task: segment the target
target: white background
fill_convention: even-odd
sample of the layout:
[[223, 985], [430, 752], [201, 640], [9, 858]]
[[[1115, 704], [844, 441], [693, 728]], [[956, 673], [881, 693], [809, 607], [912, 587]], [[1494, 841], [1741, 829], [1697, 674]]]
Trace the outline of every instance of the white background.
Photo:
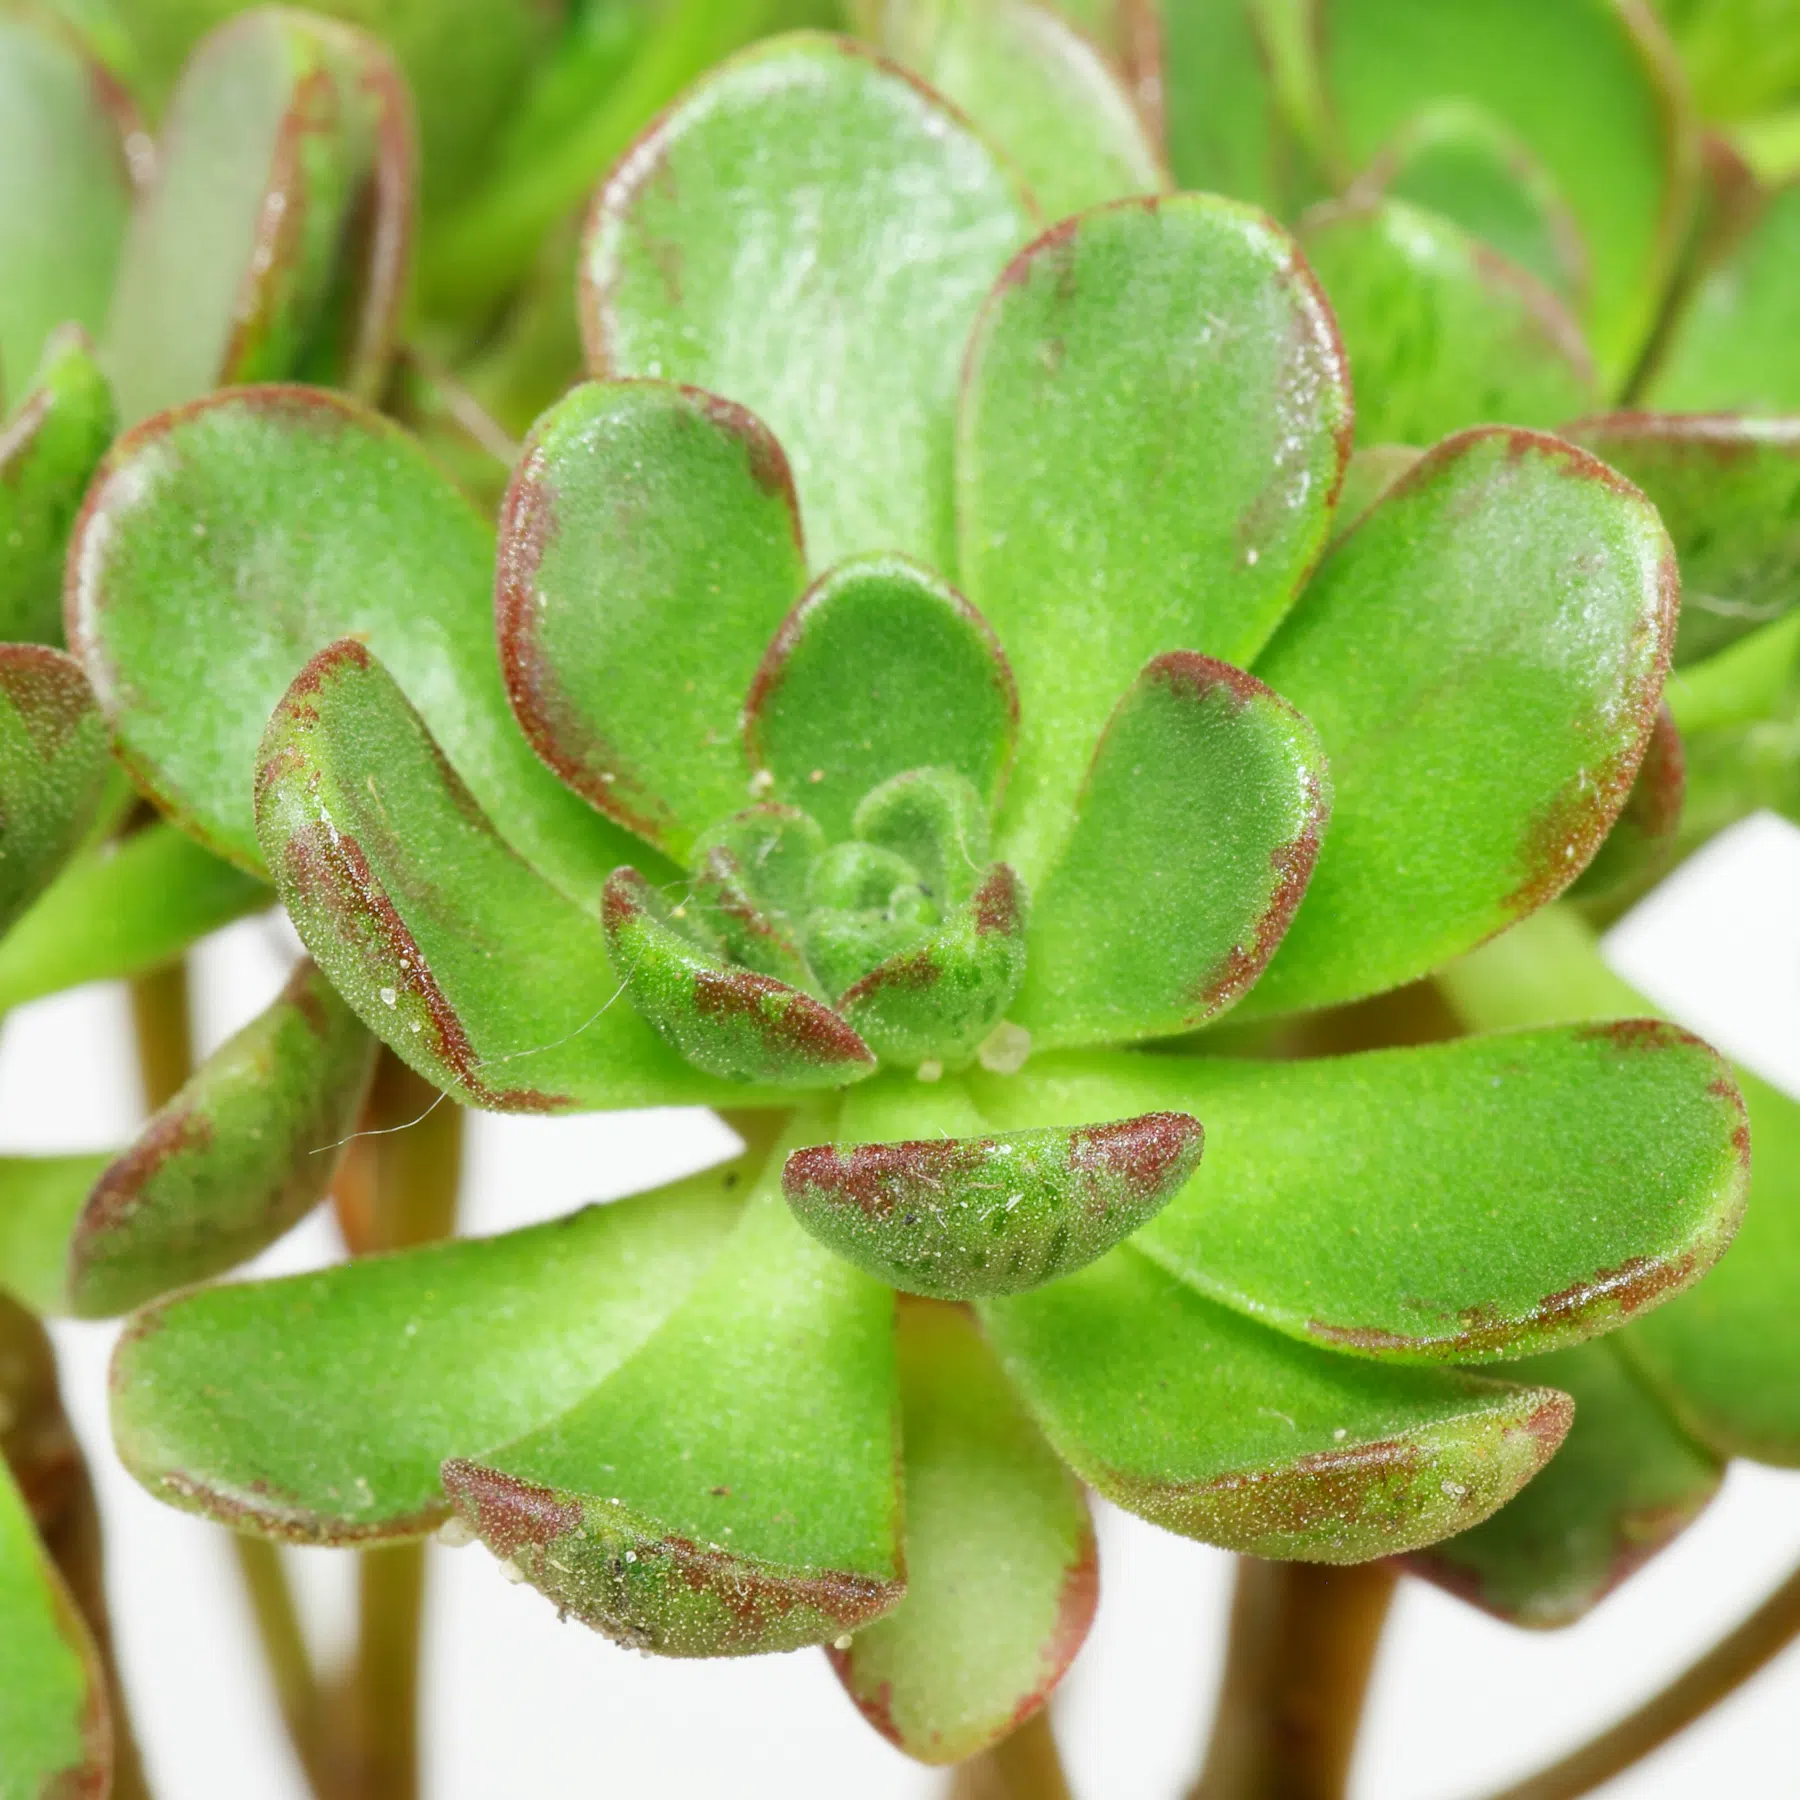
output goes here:
[[[909, 1763], [860, 1722], [817, 1652], [731, 1663], [657, 1663], [564, 1624], [534, 1591], [505, 1583], [481, 1548], [433, 1548], [428, 1623], [426, 1722], [429, 1800], [495, 1800], [502, 1796], [708, 1796], [904, 1800], [938, 1793], [942, 1779]], [[1356, 1800], [1461, 1800], [1523, 1773], [1644, 1696], [1751, 1606], [1800, 1554], [1800, 1474], [1737, 1465], [1711, 1508], [1680, 1541], [1581, 1624], [1551, 1636], [1516, 1632], [1417, 1582], [1406, 1582], [1382, 1652], [1355, 1781]], [[97, 1475], [111, 1551], [110, 1590], [138, 1727], [158, 1800], [302, 1800], [219, 1532], [151, 1501], [122, 1471], [107, 1446], [104, 1383], [114, 1326], [60, 1324], [67, 1401]], [[1096, 1628], [1055, 1703], [1057, 1728], [1081, 1800], [1174, 1800], [1194, 1773], [1219, 1669], [1230, 1559], [1102, 1506], [1102, 1599]], [[1607, 954], [1627, 978], [1762, 1075], [1800, 1096], [1800, 832], [1761, 817], [1721, 840], [1612, 934]], [[709, 1114], [667, 1112], [551, 1121], [472, 1115], [463, 1228], [492, 1232], [639, 1189], [719, 1159], [732, 1140]], [[0, 1148], [40, 1151], [111, 1147], [126, 1140], [140, 1119], [123, 992], [96, 986], [15, 1013], [0, 1041]], [[1800, 1648], [1793, 1649], [1701, 1725], [1603, 1791], [1613, 1800], [1731, 1794], [1749, 1800], [1800, 1794]], [[199, 1035], [208, 1048], [267, 1003], [293, 953], [281, 927], [253, 919], [211, 940], [200, 955]], [[349, 1559], [337, 1552], [290, 1552], [314, 1642], [328, 1651], [348, 1630]], [[260, 1273], [310, 1267], [339, 1253], [321, 1212], [255, 1265]]]

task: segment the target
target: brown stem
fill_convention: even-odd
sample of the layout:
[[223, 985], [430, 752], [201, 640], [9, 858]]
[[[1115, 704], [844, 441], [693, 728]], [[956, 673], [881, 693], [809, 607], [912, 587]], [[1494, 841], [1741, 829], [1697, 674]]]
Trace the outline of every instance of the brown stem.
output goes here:
[[992, 1749], [956, 1767], [945, 1800], [1071, 1800], [1071, 1791], [1065, 1778], [1047, 1710], [1039, 1710]]
[[1342, 1800], [1373, 1663], [1397, 1578], [1380, 1563], [1335, 1567], [1240, 1557], [1229, 1628], [1227, 1661], [1206, 1762], [1188, 1800]]
[[146, 1109], [155, 1113], [185, 1084], [192, 1070], [193, 1060], [188, 972], [185, 960], [179, 960], [132, 979], [130, 987], [141, 1082]]
[[1654, 1696], [1609, 1729], [1545, 1769], [1490, 1796], [1490, 1800], [1576, 1800], [1627, 1769], [1685, 1729], [1756, 1674], [1800, 1634], [1800, 1571], [1798, 1567], [1754, 1612]]
[[314, 1669], [303, 1637], [292, 1589], [277, 1546], [267, 1540], [233, 1533], [232, 1542], [240, 1577], [252, 1610], [260, 1644], [285, 1729], [310, 1788], [318, 1800], [326, 1800], [330, 1790], [321, 1758], [322, 1700]]

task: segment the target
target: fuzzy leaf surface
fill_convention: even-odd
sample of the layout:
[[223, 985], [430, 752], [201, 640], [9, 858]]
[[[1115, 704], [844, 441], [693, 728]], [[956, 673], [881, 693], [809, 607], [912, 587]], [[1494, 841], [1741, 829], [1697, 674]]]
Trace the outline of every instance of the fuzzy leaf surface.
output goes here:
[[1744, 1109], [1726, 1063], [1674, 1025], [1636, 1019], [1292, 1063], [1107, 1053], [1047, 1059], [1008, 1079], [971, 1077], [983, 1113], [1007, 1127], [1117, 1118], [1150, 1107], [1183, 1109], [1206, 1121], [1207, 1157], [1187, 1189], [1136, 1237], [1134, 1246], [1204, 1294], [1279, 1330], [1352, 1355], [1461, 1362], [1531, 1355], [1611, 1328], [1695, 1281], [1722, 1253], [1741, 1217], [1748, 1185]]
[[1716, 1493], [1723, 1473], [1720, 1463], [1684, 1434], [1620, 1356], [1616, 1344], [1596, 1342], [1528, 1360], [1508, 1373], [1566, 1391], [1575, 1403], [1575, 1422], [1550, 1466], [1513, 1501], [1472, 1530], [1410, 1557], [1407, 1565], [1467, 1600], [1519, 1626], [1550, 1629], [1575, 1623], [1682, 1531]]
[[597, 194], [583, 257], [583, 329], [590, 366], [598, 374], [655, 376], [697, 385], [749, 407], [773, 430], [793, 464], [815, 569], [860, 551], [895, 550], [950, 569], [951, 416], [965, 341], [979, 305], [1008, 256], [1030, 235], [1036, 211], [1017, 179], [959, 117], [907, 75], [846, 40], [801, 33], [756, 46], [710, 73], [642, 136]]
[[1586, 866], [1625, 802], [1653, 728], [1674, 632], [1678, 577], [1668, 537], [1648, 500], [1584, 451], [1531, 432], [1496, 428], [1470, 431], [1441, 443], [1410, 470], [1330, 555], [1255, 671], [1309, 717], [1329, 755], [1335, 796], [1332, 822], [1304, 906], [1246, 1006], [1259, 1015], [1344, 1001], [1404, 983], [1466, 950], [1552, 899]]
[[93, 1184], [112, 1160], [108, 1153], [55, 1156], [0, 1156], [0, 1285], [41, 1316], [69, 1311], [67, 1267], [70, 1236]]
[[[385, 661], [442, 741], [456, 769], [521, 854], [570, 893], [591, 899], [632, 842], [565, 790], [529, 751], [507, 705], [495, 650], [491, 602], [492, 538], [487, 526], [411, 439], [377, 415], [324, 390], [275, 387], [221, 395], [149, 422], [118, 442], [89, 493], [71, 548], [68, 628], [134, 774], [163, 808], [214, 850], [267, 878], [254, 831], [251, 771], [269, 714], [307, 658], [338, 637], [354, 633]], [[232, 680], [195, 684], [195, 645]]]
[[605, 949], [599, 916], [565, 897], [508, 848], [392, 678], [358, 640], [346, 638], [320, 652], [302, 671], [271, 718], [258, 765], [256, 807], [266, 853], [295, 928], [333, 985], [375, 1034], [430, 1082], [474, 1106], [540, 1112], [743, 1096], [689, 1067], [625, 1001]]
[[1119, 1041], [1191, 1030], [1234, 1003], [1255, 981], [1274, 953], [1307, 887], [1329, 813], [1331, 786], [1323, 749], [1310, 723], [1281, 697], [1241, 670], [1196, 654], [1175, 652], [1153, 659], [1112, 713], [1078, 800], [1075, 826], [1059, 861], [1033, 901], [1025, 982], [1012, 1013], [1041, 1047]]
[[958, 427], [958, 524], [963, 588], [1000, 636], [1017, 676], [1022, 711], [1020, 748], [1001, 847], [1030, 885], [1052, 867], [1095, 742], [1119, 697], [1158, 652], [1188, 649], [1243, 665], [1265, 644], [1320, 550], [1350, 445], [1348, 379], [1329, 311], [1288, 236], [1250, 208], [1214, 197], [1185, 195], [1108, 207], [1057, 226], [1015, 259], [983, 313], [972, 341]]
[[496, 608], [504, 677], [517, 719], [543, 761], [594, 807], [677, 858], [685, 858], [700, 830], [746, 805], [748, 778], [738, 726], [744, 693], [772, 634], [806, 583], [798, 507], [783, 450], [753, 415], [710, 394], [653, 381], [593, 382], [575, 388], [536, 422], [516, 468], [501, 517]]
[[343, 1544], [425, 1535], [450, 1514], [438, 1473], [446, 1456], [472, 1454], [552, 1419], [625, 1360], [679, 1302], [734, 1228], [752, 1171], [740, 1160], [651, 1193], [491, 1238], [455, 1240], [274, 1281], [218, 1285], [167, 1299], [137, 1317], [115, 1351], [112, 1398], [115, 1439], [130, 1471], [158, 1498], [241, 1529], [293, 1541]]
[[972, 1318], [963, 1309], [903, 1302], [898, 1315], [907, 1591], [898, 1607], [827, 1653], [847, 1691], [871, 1724], [910, 1756], [935, 1765], [974, 1756], [1015, 1728], [1046, 1701], [1085, 1639], [1099, 1595], [1096, 1546], [1085, 1496], [1023, 1409]]
[[1298, 1343], [1205, 1299], [1126, 1245], [1077, 1275], [1025, 1294], [983, 1303], [982, 1316], [1003, 1363], [1061, 1456], [1100, 1494], [1165, 1529], [1248, 1554], [1329, 1563], [1351, 1563], [1420, 1546], [1473, 1525], [1505, 1502], [1544, 1465], [1569, 1427], [1571, 1403], [1557, 1390], [1508, 1386], [1453, 1371], [1375, 1366]]

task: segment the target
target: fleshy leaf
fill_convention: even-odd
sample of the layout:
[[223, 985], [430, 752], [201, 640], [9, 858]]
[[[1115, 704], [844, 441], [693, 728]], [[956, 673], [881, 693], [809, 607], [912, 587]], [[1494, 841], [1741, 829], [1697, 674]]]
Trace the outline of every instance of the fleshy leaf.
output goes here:
[[446, 1456], [478, 1452], [554, 1418], [626, 1359], [676, 1306], [731, 1232], [755, 1166], [742, 1159], [657, 1191], [491, 1238], [457, 1240], [269, 1282], [224, 1284], [169, 1298], [138, 1316], [119, 1343], [113, 1366], [112, 1414], [117, 1446], [129, 1469], [157, 1498], [247, 1531], [299, 1542], [354, 1543], [422, 1536], [450, 1514], [438, 1473]]
[[825, 847], [823, 832], [811, 816], [792, 806], [765, 804], [746, 809], [708, 830], [694, 848], [690, 905], [731, 961], [811, 993], [815, 983], [801, 947], [801, 930], [807, 907], [807, 885], [812, 865]]
[[1198, 1120], [1182, 1112], [1159, 1112], [1087, 1126], [1028, 1130], [981, 1137], [930, 1137], [898, 1142], [861, 1142], [864, 1129], [853, 1100], [841, 1126], [842, 1142], [800, 1150], [788, 1159], [781, 1182], [790, 1206], [807, 1231], [868, 1272], [906, 1292], [954, 1301], [1021, 1291], [1088, 1265], [1156, 1215], [1183, 1188], [1200, 1163], [1204, 1133]]
[[1481, 108], [1525, 145], [1554, 179], [1586, 239], [1590, 259], [1589, 336], [1609, 385], [1624, 376], [1648, 331], [1686, 219], [1692, 171], [1690, 130], [1674, 57], [1648, 9], [1601, 0], [1316, 0], [1310, 9], [1327, 116], [1345, 172], [1364, 168], [1423, 108], [1448, 95]]
[[1059, 1453], [1098, 1493], [1165, 1529], [1252, 1555], [1343, 1564], [1412, 1549], [1472, 1526], [1500, 1506], [1543, 1466], [1569, 1428], [1571, 1403], [1557, 1390], [1508, 1386], [1458, 1372], [1376, 1366], [1294, 1342], [1201, 1297], [1126, 1246], [1075, 1275], [1026, 1294], [983, 1303], [982, 1316], [1003, 1363]]
[[1745, 1070], [1736, 1074], [1748, 1103], [1754, 1152], [1752, 1197], [1738, 1241], [1703, 1284], [1634, 1326], [1618, 1340], [1632, 1361], [1692, 1434], [1722, 1455], [1738, 1455], [1784, 1466], [1800, 1466], [1800, 1335], [1793, 1304], [1800, 1254], [1800, 1105]]
[[0, 1458], [0, 1618], [6, 1625], [0, 1632], [0, 1793], [26, 1800], [105, 1794], [110, 1786], [111, 1736], [100, 1660], [78, 1611], [38, 1539], [31, 1516], [4, 1460]]
[[[488, 1546], [566, 1611], [620, 1641], [667, 1656], [745, 1655], [829, 1641], [892, 1608], [903, 1594], [893, 1294], [807, 1237], [791, 1219], [771, 1168], [735, 1235], [680, 1307], [632, 1358], [553, 1423], [475, 1459], [446, 1462], [443, 1485]], [[777, 1154], [806, 1139], [804, 1127]]]
[[967, 778], [990, 807], [997, 802], [1008, 770], [1018, 718], [1018, 698], [1004, 653], [985, 621], [950, 587], [903, 557], [873, 555], [850, 559], [822, 575], [783, 622], [761, 661], [743, 704], [745, 743], [752, 767], [770, 774], [775, 796], [806, 808], [834, 841], [849, 835], [857, 805], [873, 788], [904, 771], [930, 766], [950, 766]]
[[[267, 388], [222, 395], [149, 422], [117, 443], [90, 492], [70, 551], [69, 630], [135, 775], [162, 807], [216, 851], [261, 875], [248, 774], [270, 713], [305, 660], [339, 636], [358, 634], [387, 664], [441, 739], [454, 766], [515, 848], [567, 892], [591, 900], [632, 841], [561, 787], [522, 741], [503, 691], [492, 629], [492, 538], [484, 523], [410, 438], [378, 416], [321, 389]], [[231, 681], [195, 683], [196, 648]]]
[[0, 16], [0, 221], [0, 265], [7, 273], [0, 290], [0, 371], [11, 394], [37, 364], [50, 331], [70, 320], [92, 333], [102, 326], [131, 206], [133, 161], [145, 158], [150, 148], [127, 93], [70, 30], [43, 9], [14, 9]]
[[328, 1192], [356, 1123], [374, 1066], [375, 1041], [313, 963], [304, 960], [273, 1004], [213, 1053], [99, 1179], [82, 1213], [70, 1246], [69, 1281], [74, 1310], [83, 1317], [112, 1316], [241, 1263], [283, 1234]]
[[846, 1021], [803, 991], [774, 978], [730, 963], [683, 930], [674, 915], [682, 910], [632, 868], [622, 868], [610, 878], [603, 898], [601, 917], [612, 968], [633, 1006], [684, 1060], [718, 1079], [786, 1088], [836, 1087], [873, 1073], [876, 1059]]
[[1334, 517], [1329, 548], [1333, 547], [1361, 521], [1398, 481], [1414, 467], [1425, 452], [1408, 445], [1377, 444], [1354, 451], [1346, 470], [1338, 507]]
[[112, 1159], [107, 1153], [42, 1157], [0, 1156], [0, 1285], [41, 1316], [69, 1310], [67, 1279], [68, 1248], [73, 1228], [94, 1183]]
[[886, 0], [880, 8], [880, 46], [966, 113], [1019, 168], [1047, 218], [1057, 218], [1128, 195], [1165, 191], [1171, 178], [1131, 96], [1100, 49], [1049, 8], [1025, 0]]
[[87, 483], [113, 435], [114, 413], [110, 390], [79, 327], [53, 332], [27, 395], [0, 433], [0, 608], [0, 641], [62, 644], [62, 575], [69, 533]]
[[1685, 1436], [1609, 1343], [1580, 1346], [1527, 1362], [1508, 1373], [1566, 1390], [1575, 1403], [1575, 1422], [1551, 1465], [1514, 1500], [1474, 1529], [1408, 1558], [1408, 1567], [1513, 1624], [1544, 1629], [1574, 1623], [1684, 1529], [1715, 1494], [1723, 1472], [1718, 1461]]
[[[1215, 192], [1250, 201], [1276, 214], [1285, 212], [1295, 178], [1295, 148], [1285, 131], [1263, 27], [1270, 9], [1247, 0], [1186, 0], [1161, 8], [1162, 86], [1169, 158], [1179, 185], [1188, 190]], [[1133, 10], [1122, 0], [1113, 10], [1126, 16]]]
[[1419, 462], [1332, 552], [1255, 672], [1309, 717], [1329, 755], [1335, 795], [1332, 824], [1306, 900], [1246, 1009], [1259, 1014], [1344, 1001], [1404, 983], [1466, 950], [1552, 899], [1586, 866], [1626, 800], [1653, 727], [1673, 634], [1678, 581], [1673, 551], [1652, 505], [1588, 453], [1534, 432], [1486, 428], [1446, 440]]
[[234, 18], [199, 44], [170, 99], [159, 140], [156, 169], [126, 239], [107, 334], [107, 359], [128, 424], [225, 384], [296, 377], [343, 385], [371, 401], [380, 391], [398, 322], [410, 225], [413, 150], [410, 99], [381, 41], [350, 26], [289, 9], [261, 8]]
[[710, 73], [641, 137], [597, 194], [583, 261], [583, 332], [595, 373], [648, 375], [695, 384], [752, 408], [773, 430], [792, 463], [816, 569], [860, 551], [895, 550], [950, 569], [951, 415], [965, 341], [979, 304], [1006, 259], [1031, 232], [1035, 210], [1012, 174], [958, 116], [901, 71], [844, 40], [798, 34], [755, 47]]
[[72, 860], [0, 943], [0, 1012], [89, 981], [137, 975], [168, 963], [194, 942], [222, 926], [272, 904], [273, 894], [262, 882], [208, 853], [183, 833], [159, 821], [129, 835], [93, 846]]
[[1106, 207], [1056, 227], [1019, 256], [996, 289], [973, 336], [958, 431], [958, 518], [963, 586], [1008, 648], [1022, 700], [1021, 742], [1002, 848], [1029, 884], [1054, 864], [1091, 748], [1119, 696], [1154, 654], [1183, 648], [1243, 664], [1266, 642], [1321, 548], [1349, 446], [1350, 406], [1346, 370], [1326, 303], [1289, 238], [1253, 209], [1207, 195]]
[[92, 691], [79, 666], [63, 652], [36, 644], [0, 643], [0, 933], [10, 928], [42, 893], [83, 842], [101, 807], [108, 770], [107, 733]]
[[1429, 443], [1463, 427], [1495, 420], [1544, 427], [1583, 411], [1595, 398], [1594, 374], [1577, 326], [1550, 288], [1448, 219], [1392, 198], [1321, 206], [1300, 222], [1297, 234], [1333, 308], [1356, 381], [1358, 444]]
[[1619, 818], [1593, 859], [1568, 891], [1572, 900], [1607, 899], [1648, 882], [1668, 864], [1676, 850], [1686, 788], [1686, 756], [1681, 736], [1666, 702], [1659, 709], [1649, 744]]
[[749, 775], [740, 746], [739, 708], [767, 641], [806, 581], [799, 514], [783, 450], [754, 416], [709, 394], [656, 381], [579, 385], [537, 422], [521, 454], [502, 512], [496, 604], [503, 668], [512, 708], [538, 754], [568, 786], [629, 829], [681, 859], [703, 827], [745, 805]]
[[1705, 658], [1790, 610], [1800, 599], [1800, 419], [1755, 420], [1719, 415], [1670, 415], [1623, 413], [1576, 423], [1563, 431], [1641, 488], [1658, 509], [1681, 562], [1682, 595], [1675, 659], [1681, 665]]
[[1185, 1109], [1206, 1121], [1207, 1159], [1189, 1189], [1134, 1239], [1134, 1246], [1206, 1295], [1275, 1328], [1332, 1349], [1375, 1357], [1465, 1362], [1530, 1355], [1609, 1330], [1698, 1280], [1727, 1246], [1745, 1207], [1748, 1131], [1728, 1066], [1707, 1046], [1671, 1024], [1630, 1020], [1294, 1063], [1112, 1053], [1046, 1058], [1009, 1079], [971, 1078], [983, 1113], [1005, 1129], [1107, 1119], [1152, 1107]]
[[1308, 720], [1254, 677], [1200, 655], [1176, 652], [1152, 660], [1113, 712], [1078, 800], [1076, 823], [1061, 859], [1034, 899], [1025, 983], [1011, 1014], [1042, 1047], [1168, 1035], [1192, 1029], [1231, 1005], [1251, 986], [1273, 955], [1306, 889], [1330, 809], [1330, 781], [1323, 750]]
[[898, 1356], [903, 1419], [906, 1597], [894, 1610], [828, 1652], [841, 1681], [866, 1718], [903, 1751], [929, 1764], [951, 1763], [973, 1756], [1013, 1730], [1044, 1703], [1081, 1647], [1098, 1601], [1098, 1566], [1093, 1532], [1084, 1495], [1022, 1408], [972, 1319], [961, 1309], [913, 1302], [899, 1307]]
[[302, 941], [366, 1025], [427, 1080], [470, 1104], [512, 1112], [746, 1098], [691, 1069], [622, 999], [597, 918], [536, 875], [502, 840], [395, 683], [357, 639], [344, 639], [318, 653], [273, 713], [257, 767], [256, 816], [278, 889]]

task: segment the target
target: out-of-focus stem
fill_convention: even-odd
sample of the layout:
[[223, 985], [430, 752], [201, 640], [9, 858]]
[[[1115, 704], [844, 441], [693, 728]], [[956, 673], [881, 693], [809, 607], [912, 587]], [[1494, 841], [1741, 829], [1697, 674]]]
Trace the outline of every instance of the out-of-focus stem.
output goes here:
[[321, 1800], [329, 1800], [329, 1789], [321, 1763], [321, 1694], [302, 1632], [291, 1586], [277, 1545], [248, 1535], [231, 1534], [239, 1574], [253, 1613], [259, 1641], [286, 1732], [312, 1792]]
[[946, 1800], [1072, 1800], [1046, 1709], [1039, 1711], [992, 1749], [958, 1766], [951, 1780]]
[[184, 958], [132, 979], [130, 989], [141, 1081], [146, 1109], [155, 1112], [174, 1096], [192, 1072], [193, 1060], [188, 972]]

